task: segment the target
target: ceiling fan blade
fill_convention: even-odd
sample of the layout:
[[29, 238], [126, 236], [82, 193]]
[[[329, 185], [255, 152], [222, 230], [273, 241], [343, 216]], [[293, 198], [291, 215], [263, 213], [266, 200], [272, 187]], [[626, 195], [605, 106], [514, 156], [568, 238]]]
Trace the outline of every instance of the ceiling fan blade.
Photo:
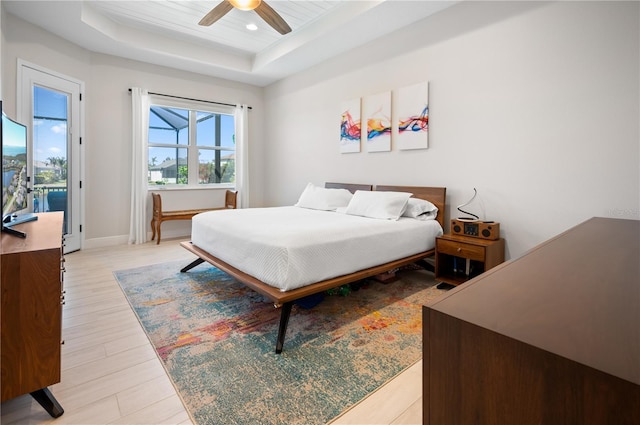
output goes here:
[[291, 32], [291, 28], [277, 12], [267, 4], [263, 0], [255, 10], [257, 14], [268, 24], [281, 34], [283, 35]]
[[221, 18], [234, 8], [227, 0], [223, 0], [222, 2], [215, 7], [206, 15], [202, 18], [198, 24], [202, 26], [209, 26]]

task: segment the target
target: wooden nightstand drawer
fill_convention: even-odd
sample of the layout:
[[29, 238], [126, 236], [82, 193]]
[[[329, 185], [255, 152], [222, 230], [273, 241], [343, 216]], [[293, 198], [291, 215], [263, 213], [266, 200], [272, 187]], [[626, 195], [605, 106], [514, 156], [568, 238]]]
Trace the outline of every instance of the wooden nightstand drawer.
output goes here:
[[435, 261], [435, 279], [451, 285], [458, 285], [467, 281], [498, 265], [504, 261], [504, 253], [505, 243], [504, 239], [493, 240], [457, 235], [446, 234], [436, 238]]
[[479, 261], [484, 261], [485, 255], [485, 248], [481, 246], [464, 243], [445, 240], [437, 239], [437, 252], [452, 255]]

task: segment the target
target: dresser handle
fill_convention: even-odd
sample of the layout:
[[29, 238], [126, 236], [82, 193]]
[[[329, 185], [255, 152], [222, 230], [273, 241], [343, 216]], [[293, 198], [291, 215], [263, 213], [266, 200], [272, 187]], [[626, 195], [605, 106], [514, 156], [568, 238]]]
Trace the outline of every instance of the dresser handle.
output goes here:
[[457, 249], [457, 252], [461, 252], [462, 250], [459, 246]]

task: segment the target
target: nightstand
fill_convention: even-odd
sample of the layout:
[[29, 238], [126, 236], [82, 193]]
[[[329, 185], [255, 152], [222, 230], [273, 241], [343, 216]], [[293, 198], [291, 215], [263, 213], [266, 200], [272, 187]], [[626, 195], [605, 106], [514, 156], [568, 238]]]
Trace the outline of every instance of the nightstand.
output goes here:
[[489, 240], [471, 237], [446, 234], [436, 238], [435, 257], [435, 280], [451, 285], [457, 286], [490, 269], [504, 262], [505, 241], [501, 238], [497, 240]]

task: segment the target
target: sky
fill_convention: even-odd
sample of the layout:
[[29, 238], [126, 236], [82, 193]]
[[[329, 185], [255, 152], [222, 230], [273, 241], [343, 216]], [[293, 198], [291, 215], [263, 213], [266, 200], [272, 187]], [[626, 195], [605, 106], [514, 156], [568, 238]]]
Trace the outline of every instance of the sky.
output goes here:
[[34, 116], [53, 118], [49, 119], [34, 118], [33, 139], [34, 143], [33, 158], [37, 161], [48, 162], [47, 158], [56, 157], [66, 158], [67, 122], [66, 124], [67, 112], [67, 94], [57, 92], [36, 86], [34, 88]]

